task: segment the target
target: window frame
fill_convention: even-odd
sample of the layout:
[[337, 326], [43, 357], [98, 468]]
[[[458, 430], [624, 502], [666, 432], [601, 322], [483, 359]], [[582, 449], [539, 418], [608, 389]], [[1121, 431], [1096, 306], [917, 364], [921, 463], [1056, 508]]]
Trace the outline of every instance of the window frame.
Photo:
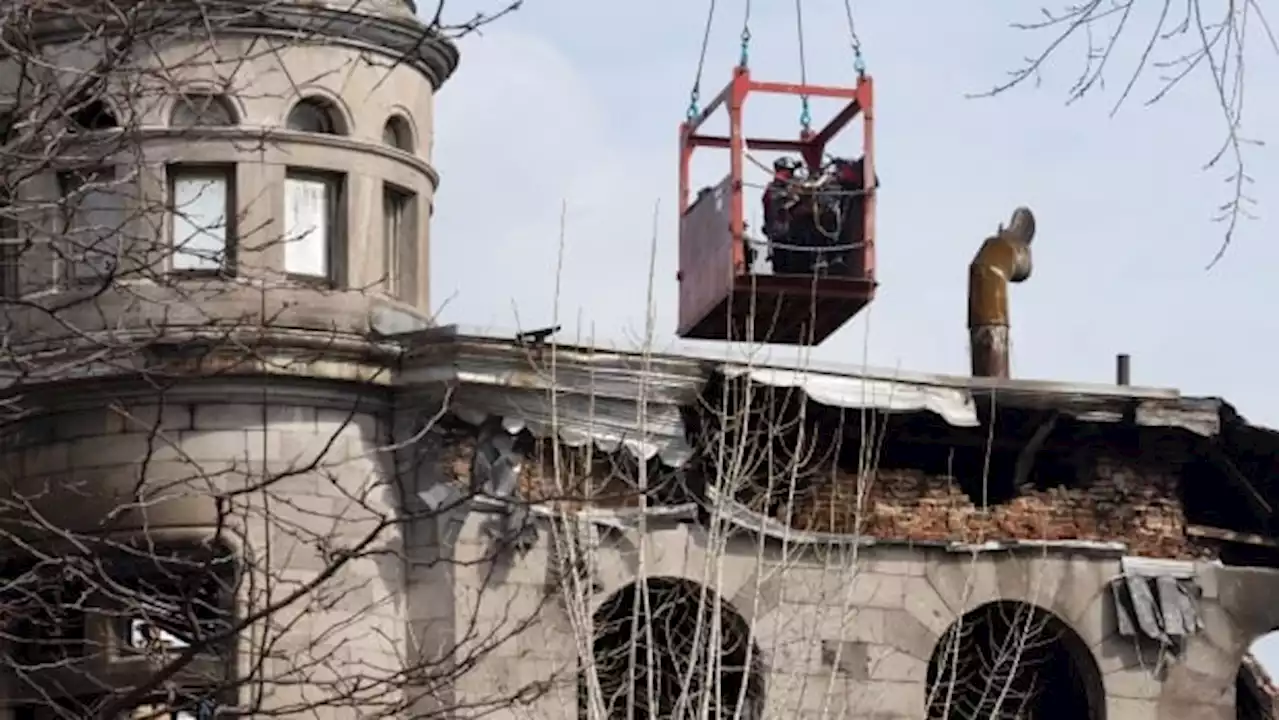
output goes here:
[[[400, 113], [393, 113], [384, 121], [382, 137], [383, 144], [392, 149], [411, 154], [416, 152], [416, 134], [411, 123], [407, 117]], [[388, 138], [388, 134], [392, 135], [392, 138]]]
[[[75, 220], [78, 212], [84, 210], [81, 205], [86, 199], [84, 187], [86, 177], [93, 176], [87, 183], [100, 183], [103, 176], [111, 176], [110, 187], [121, 187], [129, 182], [121, 179], [119, 166], [109, 163], [98, 165], [60, 170], [55, 174], [60, 201], [57, 235], [60, 239], [62, 250], [54, 253], [54, 287], [69, 287], [99, 284], [104, 280], [96, 273], [81, 275], [77, 270], [77, 254], [83, 262], [83, 252], [77, 253], [70, 243], [73, 234], [76, 230]], [[122, 200], [112, 210], [119, 213], [119, 226], [114, 229], [117, 261], [123, 260], [123, 242], [128, 221], [129, 209], [122, 195], [115, 195]], [[78, 203], [72, 207], [68, 207], [67, 198], [76, 193], [81, 194]], [[123, 263], [117, 262], [114, 273], [108, 283], [120, 277]], [[80, 182], [73, 183], [73, 178]]]
[[14, 299], [22, 297], [22, 258], [25, 247], [20, 224], [13, 214], [16, 210], [15, 196], [4, 188], [0, 188], [0, 243], [0, 299]]
[[[162, 265], [169, 274], [190, 277], [234, 277], [237, 273], [238, 227], [237, 218], [238, 198], [236, 178], [237, 166], [233, 163], [171, 163], [165, 167], [166, 196], [165, 207], [166, 216], [165, 237], [166, 259]], [[174, 262], [179, 254], [175, 226], [177, 218], [176, 197], [177, 184], [183, 175], [193, 176], [204, 175], [210, 177], [219, 176], [225, 183], [226, 206], [224, 210], [224, 245], [222, 262], [218, 268], [178, 268]]]
[[[417, 285], [416, 267], [418, 256], [416, 243], [420, 224], [418, 217], [419, 196], [416, 192], [390, 182], [382, 182], [382, 232], [386, 294], [412, 304], [416, 301]], [[397, 229], [399, 235], [393, 238], [388, 231], [390, 219], [388, 212], [389, 204], [393, 200], [399, 203], [401, 215]]]
[[[203, 546], [163, 545], [152, 548], [147, 559], [125, 552], [98, 554], [102, 563], [88, 580], [64, 580], [59, 563], [49, 567], [33, 558], [12, 559], [0, 565], [0, 574], [12, 582], [3, 591], [16, 598], [42, 597], [44, 613], [21, 616], [46, 621], [44, 625], [65, 634], [66, 639], [43, 638], [41, 632], [28, 633], [27, 628], [11, 629], [19, 639], [10, 651], [29, 659], [31, 649], [65, 648], [84, 657], [29, 669], [29, 678], [11, 688], [5, 704], [19, 717], [36, 719], [71, 716], [103, 700], [102, 686], [85, 679], [109, 677], [113, 685], [125, 685], [153, 674], [157, 658], [171, 658], [180, 653], [174, 650], [151, 652], [131, 646], [119, 627], [137, 614], [134, 598], [155, 589], [166, 590], [174, 573], [205, 578], [208, 585], [197, 589], [182, 581], [182, 599], [195, 589], [214, 611], [205, 620], [226, 634], [194, 654], [172, 679], [183, 699], [174, 709], [184, 709], [193, 697], [204, 697], [226, 707], [235, 707], [240, 693], [238, 659], [247, 630], [239, 597], [244, 568], [242, 560], [221, 542]], [[170, 705], [167, 691], [163, 697], [143, 699], [138, 705]], [[136, 594], [103, 590], [116, 585], [131, 588]], [[58, 595], [77, 597], [75, 605], [60, 600]], [[11, 581], [31, 575], [26, 585]]]
[[[224, 93], [213, 91], [194, 90], [177, 94], [169, 111], [169, 126], [174, 128], [185, 129], [201, 127], [231, 127], [240, 124], [239, 114], [229, 96]], [[193, 123], [179, 122], [179, 114], [191, 108], [188, 104], [197, 98], [203, 99], [205, 109], [212, 105], [220, 108], [226, 115], [226, 122], [210, 123], [201, 121], [202, 114], [194, 112], [190, 114]]]
[[[281, 214], [285, 226], [281, 234], [282, 250], [281, 267], [285, 276], [293, 281], [332, 288], [336, 288], [345, 282], [346, 273], [347, 227], [347, 177], [345, 173], [311, 168], [287, 167], [283, 184], [284, 204]], [[326, 272], [322, 275], [293, 272], [288, 265], [288, 243], [294, 241], [289, 237], [288, 218], [290, 184], [293, 180], [324, 183], [329, 191], [327, 214], [330, 235], [326, 240], [325, 254]]]
[[[323, 95], [308, 95], [300, 98], [289, 107], [284, 119], [284, 128], [292, 132], [340, 136], [350, 136], [350, 127], [346, 117], [336, 102]], [[292, 120], [295, 112], [302, 106], [309, 106], [322, 113], [329, 129], [313, 130], [294, 128]]]

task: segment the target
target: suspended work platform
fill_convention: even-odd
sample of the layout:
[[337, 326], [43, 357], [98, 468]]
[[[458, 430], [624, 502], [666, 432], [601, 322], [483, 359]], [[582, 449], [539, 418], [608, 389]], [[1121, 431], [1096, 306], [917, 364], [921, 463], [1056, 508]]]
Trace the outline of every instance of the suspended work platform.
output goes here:
[[[690, 339], [817, 345], [872, 301], [876, 287], [874, 225], [875, 193], [872, 79], [863, 75], [852, 88], [754, 81], [748, 68], [738, 66], [730, 84], [703, 110], [680, 126], [679, 337]], [[820, 130], [803, 128], [798, 139], [746, 138], [743, 132], [743, 109], [752, 92], [795, 96], [806, 99], [819, 97], [843, 99], [848, 103]], [[765, 192], [772, 193], [774, 211], [759, 230], [749, 233], [745, 219], [744, 174], [748, 151], [785, 153], [799, 157], [795, 174], [777, 172]], [[729, 150], [729, 173], [713, 188], [704, 188], [691, 200], [690, 161], [699, 146]], [[863, 121], [863, 156], [853, 159], [827, 158], [827, 146], [860, 115]], [[703, 135], [697, 130], [723, 105], [729, 117], [729, 136]], [[770, 261], [772, 270], [760, 267], [759, 256]]]

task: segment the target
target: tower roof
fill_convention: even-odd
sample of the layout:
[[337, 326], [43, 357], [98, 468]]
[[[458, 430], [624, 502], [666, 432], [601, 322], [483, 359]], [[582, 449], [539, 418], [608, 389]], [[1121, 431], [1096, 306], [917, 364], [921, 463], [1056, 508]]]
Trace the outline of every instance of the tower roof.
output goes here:
[[[195, 0], [170, 0], [146, 17], [146, 22], [168, 29], [189, 16], [202, 27], [212, 27], [215, 34], [224, 31], [282, 33], [296, 37], [317, 36], [333, 43], [355, 42], [364, 47], [379, 47], [400, 61], [413, 66], [428, 77], [437, 89], [456, 69], [459, 57], [457, 47], [448, 38], [427, 31], [413, 0], [225, 0], [207, 5]], [[78, 42], [86, 36], [85, 18], [65, 13], [51, 13], [36, 22], [32, 39], [37, 43]], [[92, 32], [111, 32], [121, 21], [122, 14], [116, 13], [98, 18]]]
[[[417, 19], [417, 13], [416, 4], [411, 0], [286, 0], [287, 3], [306, 6], [314, 6], [342, 12], [352, 12], [395, 19], [412, 21]], [[263, 5], [277, 5], [282, 4], [279, 0], [264, 0]]]

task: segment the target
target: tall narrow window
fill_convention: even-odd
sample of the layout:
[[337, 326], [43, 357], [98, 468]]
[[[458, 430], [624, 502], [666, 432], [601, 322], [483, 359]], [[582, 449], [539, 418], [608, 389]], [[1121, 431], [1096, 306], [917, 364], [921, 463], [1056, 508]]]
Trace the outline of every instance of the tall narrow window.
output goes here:
[[123, 246], [121, 241], [125, 230], [125, 191], [127, 186], [116, 178], [114, 168], [95, 168], [60, 173], [59, 182], [62, 195], [63, 225], [61, 259], [64, 264], [64, 273], [69, 280], [102, 284], [110, 283], [116, 276], [120, 263]]
[[339, 255], [341, 234], [340, 225], [341, 180], [337, 177], [309, 173], [291, 172], [286, 180], [286, 192], [284, 252], [285, 272], [291, 275], [336, 280], [335, 260]]
[[7, 188], [0, 187], [0, 297], [11, 298], [21, 295], [20, 263], [23, 249], [12, 199], [12, 195]]
[[416, 292], [416, 198], [414, 194], [390, 185], [383, 186], [384, 249], [387, 293], [411, 303]]
[[[19, 235], [13, 200], [15, 195], [6, 178], [0, 177], [0, 297], [16, 297], [21, 294], [19, 268], [22, 247]], [[0, 146], [6, 146], [12, 139], [15, 128], [13, 116], [7, 113], [0, 113]]]
[[229, 269], [232, 247], [231, 218], [233, 214], [234, 181], [233, 168], [200, 168], [172, 166], [169, 171], [171, 207], [170, 233], [173, 246], [170, 266], [176, 271], [205, 272], [217, 272]]

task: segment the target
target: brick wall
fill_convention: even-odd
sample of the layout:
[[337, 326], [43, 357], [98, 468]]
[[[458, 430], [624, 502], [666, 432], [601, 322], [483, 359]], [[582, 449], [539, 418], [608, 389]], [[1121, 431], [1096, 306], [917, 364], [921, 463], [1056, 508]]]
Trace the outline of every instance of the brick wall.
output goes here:
[[[1178, 492], [1178, 470], [1147, 459], [1139, 462], [1103, 452], [1090, 458], [1081, 482], [1044, 489], [1025, 484], [1014, 499], [981, 510], [981, 498], [970, 498], [954, 479], [909, 469], [883, 469], [876, 472], [859, 509], [857, 475], [838, 471], [833, 481], [824, 476], [807, 499], [800, 500], [792, 516], [793, 525], [802, 529], [827, 532], [859, 532], [879, 538], [900, 540], [978, 542], [993, 540], [1078, 540], [1128, 543], [1131, 552], [1145, 556], [1181, 559], [1212, 557], [1212, 549], [1185, 536], [1186, 517]], [[600, 503], [610, 505], [635, 505], [636, 499], [634, 471], [600, 453], [593, 468], [585, 468], [572, 451], [561, 456], [568, 484], [579, 488], [589, 474]], [[555, 489], [549, 450], [544, 446], [522, 469], [522, 493], [529, 501], [565, 497]], [[447, 473], [465, 486], [475, 445], [462, 433], [450, 444], [446, 459]], [[786, 511], [779, 507], [775, 519], [786, 521]], [[581, 496], [575, 493], [569, 504], [581, 502]]]
[[1207, 549], [1192, 543], [1185, 535], [1185, 513], [1177, 491], [1179, 479], [1174, 471], [1151, 464], [1140, 466], [1120, 458], [1101, 455], [1082, 484], [1041, 489], [1028, 485], [1019, 488], [1017, 498], [984, 510], [951, 478], [910, 470], [883, 470], [876, 472], [864, 497], [862, 513], [858, 512], [856, 475], [842, 473], [830, 484], [815, 491], [813, 498], [796, 509], [795, 525], [809, 530], [847, 532], [859, 530], [874, 537], [921, 541], [1056, 540], [1122, 541], [1128, 543], [1133, 553], [1154, 557], [1191, 558], [1207, 556]]
[[[520, 496], [529, 503], [553, 502], [565, 507], [576, 507], [591, 499], [595, 504], [614, 507], [630, 507], [638, 505], [639, 495], [636, 489], [636, 469], [621, 453], [611, 455], [600, 452], [594, 454], [589, 465], [582, 449], [563, 448], [557, 461], [549, 443], [542, 442], [527, 452], [520, 474]], [[475, 439], [468, 430], [454, 428], [444, 444], [441, 463], [445, 477], [461, 488], [469, 487], [472, 460], [475, 452]], [[556, 482], [557, 469], [561, 481]]]

